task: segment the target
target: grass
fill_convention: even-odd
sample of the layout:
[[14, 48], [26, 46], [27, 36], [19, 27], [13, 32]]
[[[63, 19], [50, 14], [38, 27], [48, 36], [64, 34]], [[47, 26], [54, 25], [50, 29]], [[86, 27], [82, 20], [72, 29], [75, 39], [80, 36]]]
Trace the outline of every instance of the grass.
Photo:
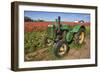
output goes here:
[[44, 44], [43, 43], [44, 41], [43, 40], [45, 36], [45, 31], [41, 32], [43, 31], [38, 31], [40, 32], [25, 32], [24, 35], [25, 35], [24, 38], [24, 43], [25, 53], [34, 52], [38, 49], [40, 49], [44, 48]]
[[90, 26], [87, 26], [86, 29], [86, 35], [90, 35]]

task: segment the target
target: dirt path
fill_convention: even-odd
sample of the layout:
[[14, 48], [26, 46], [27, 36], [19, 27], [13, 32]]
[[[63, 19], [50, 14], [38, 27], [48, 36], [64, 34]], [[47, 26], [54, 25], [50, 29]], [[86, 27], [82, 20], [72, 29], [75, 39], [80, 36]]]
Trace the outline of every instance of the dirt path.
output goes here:
[[88, 39], [86, 39], [85, 43], [86, 43], [84, 47], [77, 49], [73, 49], [75, 48], [70, 49], [68, 54], [63, 58], [66, 59], [79, 59], [90, 58], [90, 40]]
[[[67, 59], [83, 59], [90, 58], [90, 41], [88, 37], [85, 41], [85, 45], [82, 47], [78, 49], [74, 48], [71, 48], [68, 53], [69, 54], [67, 54], [63, 57], [58, 60], [62, 59], [66, 60]], [[52, 60], [59, 59], [55, 57], [53, 52], [51, 52], [46, 48], [43, 49], [35, 51], [37, 52], [27, 54], [26, 56], [25, 54], [25, 61], [40, 61], [43, 60], [41, 61], [46, 60]]]

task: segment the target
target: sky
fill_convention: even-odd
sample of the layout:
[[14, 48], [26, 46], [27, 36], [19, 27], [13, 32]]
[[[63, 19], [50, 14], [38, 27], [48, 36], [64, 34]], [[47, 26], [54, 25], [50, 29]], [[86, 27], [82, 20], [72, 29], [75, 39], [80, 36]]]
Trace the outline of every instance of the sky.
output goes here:
[[55, 18], [56, 20], [59, 15], [61, 17], [61, 21], [70, 21], [70, 22], [84, 20], [86, 22], [90, 22], [90, 14], [84, 13], [69, 13], [65, 12], [67, 13], [61, 12], [49, 12], [35, 11], [24, 11], [24, 16], [25, 16], [29, 17], [34, 20], [41, 19], [47, 21], [55, 21]]

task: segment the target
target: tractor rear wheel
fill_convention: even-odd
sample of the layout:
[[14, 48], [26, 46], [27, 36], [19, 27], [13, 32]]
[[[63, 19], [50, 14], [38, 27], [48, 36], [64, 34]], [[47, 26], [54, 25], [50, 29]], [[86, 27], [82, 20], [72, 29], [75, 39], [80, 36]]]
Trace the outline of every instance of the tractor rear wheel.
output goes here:
[[68, 49], [68, 44], [67, 44], [62, 40], [59, 41], [55, 43], [54, 52], [55, 56], [59, 57], [63, 57], [67, 52], [68, 54], [69, 47]]
[[75, 32], [74, 39], [75, 44], [82, 44], [84, 42], [85, 38], [85, 28], [80, 28], [80, 29], [76, 34]]

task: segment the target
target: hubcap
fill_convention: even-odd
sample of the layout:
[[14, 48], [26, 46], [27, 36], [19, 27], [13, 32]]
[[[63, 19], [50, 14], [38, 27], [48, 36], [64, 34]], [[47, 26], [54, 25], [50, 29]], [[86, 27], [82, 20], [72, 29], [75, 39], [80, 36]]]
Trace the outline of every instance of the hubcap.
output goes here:
[[81, 32], [79, 38], [79, 43], [82, 44], [84, 40], [84, 36], [85, 36], [84, 32]]
[[66, 44], [64, 44], [60, 47], [59, 51], [59, 55], [64, 55], [66, 51], [66, 47], [67, 49]]

